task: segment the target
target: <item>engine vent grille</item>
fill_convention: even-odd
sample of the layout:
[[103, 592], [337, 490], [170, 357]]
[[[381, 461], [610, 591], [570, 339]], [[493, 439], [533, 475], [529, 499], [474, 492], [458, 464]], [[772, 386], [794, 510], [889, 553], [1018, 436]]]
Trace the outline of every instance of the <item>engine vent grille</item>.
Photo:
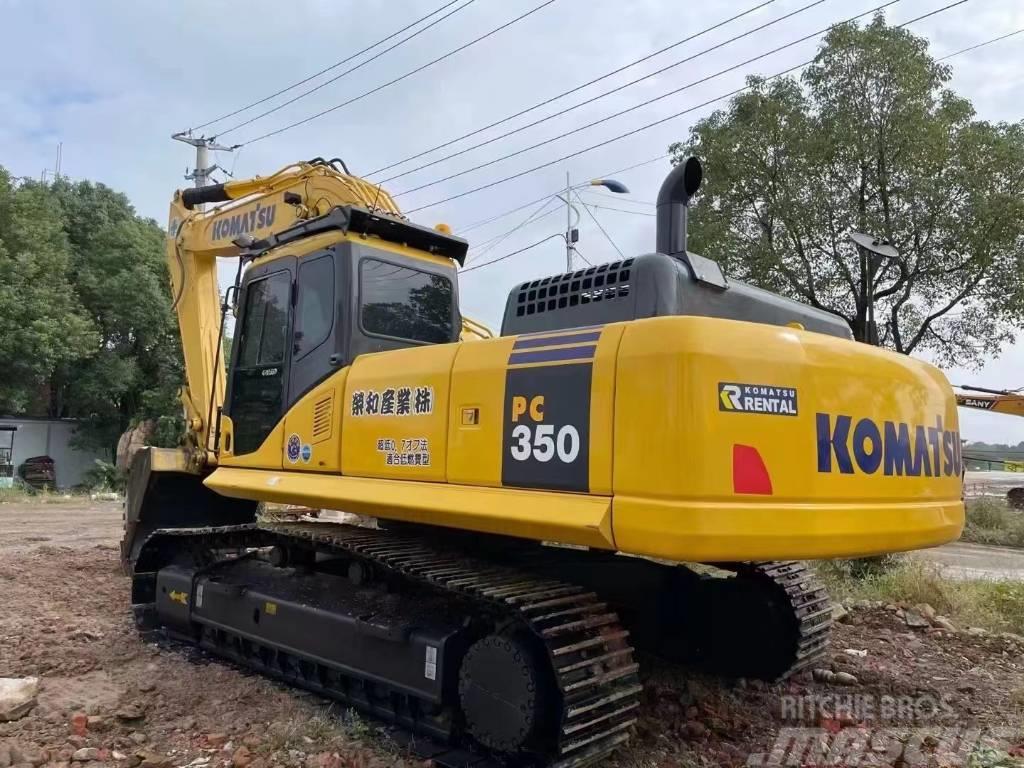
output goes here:
[[332, 419], [334, 391], [332, 390], [315, 403], [313, 409], [313, 425], [312, 434], [314, 443], [329, 439], [332, 433]]
[[532, 315], [553, 310], [618, 299], [629, 296], [631, 288], [630, 279], [633, 258], [553, 276], [522, 284], [517, 291], [516, 316]]

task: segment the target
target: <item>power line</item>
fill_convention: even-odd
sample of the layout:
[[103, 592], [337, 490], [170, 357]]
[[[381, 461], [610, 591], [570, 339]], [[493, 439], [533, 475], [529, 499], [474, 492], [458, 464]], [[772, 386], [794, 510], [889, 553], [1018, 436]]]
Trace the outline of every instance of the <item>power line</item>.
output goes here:
[[[559, 194], [564, 191], [564, 187], [546, 195], [522, 204], [516, 207], [477, 221], [457, 230], [457, 234], [461, 235], [469, 231], [494, 222]], [[655, 157], [635, 163], [627, 167], [601, 174], [602, 178], [615, 176], [664, 159], [670, 157], [672, 153], [663, 153]]]
[[[791, 12], [701, 51], [679, 60], [643, 76], [608, 90], [551, 114], [463, 149], [403, 172], [384, 179], [384, 183], [412, 174], [504, 139], [554, 119], [559, 118], [575, 110], [636, 85], [644, 81], [710, 53], [808, 10], [828, 0], [812, 0], [811, 2]], [[671, 92], [660, 98], [676, 93]]]
[[[726, 99], [750, 89], [751, 86], [744, 86], [708, 100], [702, 103], [631, 130], [555, 159], [479, 186], [409, 210], [406, 213], [414, 213], [447, 202], [474, 194], [573, 158], [662, 124], [709, 105]], [[963, 4], [970, 0], [958, 0], [939, 8], [896, 26], [903, 27]], [[813, 58], [764, 78], [761, 82], [771, 81], [813, 63]], [[877, 11], [899, 0], [890, 2], [840, 23], [843, 23]]]
[[[387, 82], [343, 102], [303, 119], [258, 136], [243, 143], [243, 146], [265, 139], [304, 124], [349, 105], [399, 82], [432, 66], [492, 36], [552, 4], [556, 0], [545, 0], [545, 1], [511, 20], [500, 25], [464, 44], [434, 59]], [[453, 14], [475, 0], [468, 0], [465, 4], [456, 9]]]
[[[251, 109], [298, 87], [345, 64], [361, 55], [390, 40], [442, 11], [461, 0], [450, 0], [443, 5], [402, 28], [341, 60], [266, 97], [194, 127], [190, 130], [196, 131]], [[343, 77], [347, 72], [338, 77]]]
[[621, 258], [625, 259], [625, 255], [608, 233], [587, 204], [576, 191], [576, 198], [583, 206], [590, 217], [597, 226], [604, 236], [616, 251]]
[[656, 213], [637, 211], [613, 207], [600, 204], [590, 203], [590, 207], [597, 209], [617, 212], [627, 214], [650, 217], [656, 217]]
[[[272, 108], [234, 125], [222, 131], [217, 135], [221, 136], [239, 129], [282, 109], [333, 83], [383, 56], [407, 42], [432, 28], [472, 4], [476, 0], [467, 0], [463, 4], [376, 54], [335, 76]], [[355, 99], [361, 98], [369, 94], [364, 94]]]
[[512, 120], [615, 75], [732, 22], [776, 1], [766, 0], [753, 7], [647, 55], [582, 84], [565, 91], [497, 121], [459, 136], [373, 171], [366, 175], [372, 176], [406, 163]]
[[392, 193], [393, 198], [419, 191], [465, 175], [544, 146], [627, 114], [736, 70], [825, 33], [837, 26], [893, 5], [901, 0], [888, 0], [887, 2], [870, 10], [819, 30], [728, 67], [672, 90], [624, 109], [531, 145], [443, 177], [397, 193]]
[[579, 248], [574, 245], [573, 251], [575, 255], [580, 257], [586, 264], [590, 266], [595, 266], [592, 262], [583, 255]]
[[494, 264], [531, 249], [549, 240], [556, 238], [565, 238], [561, 232], [548, 236], [542, 239], [522, 248], [491, 260], [460, 270], [460, 275]]
[[502, 243], [509, 237], [516, 232], [532, 222], [543, 218], [552, 213], [556, 212], [557, 208], [545, 214], [540, 215], [543, 210], [548, 207], [555, 198], [548, 198], [525, 219], [514, 227], [503, 233], [480, 244], [476, 253], [467, 258], [467, 263], [471, 260], [479, 258]]
[[1009, 38], [1024, 32], [1024, 28], [1020, 28], [1014, 31], [959, 50], [941, 57], [935, 61], [942, 61], [986, 46]]

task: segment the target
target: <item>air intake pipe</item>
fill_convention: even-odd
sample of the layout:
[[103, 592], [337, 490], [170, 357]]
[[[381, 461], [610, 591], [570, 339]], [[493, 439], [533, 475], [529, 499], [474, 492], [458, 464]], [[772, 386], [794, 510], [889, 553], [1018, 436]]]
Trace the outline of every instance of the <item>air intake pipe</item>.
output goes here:
[[656, 211], [656, 250], [661, 253], [677, 257], [681, 254], [681, 258], [686, 262], [688, 210], [689, 202], [700, 186], [703, 174], [701, 162], [696, 158], [691, 156], [675, 166], [665, 179], [658, 192]]

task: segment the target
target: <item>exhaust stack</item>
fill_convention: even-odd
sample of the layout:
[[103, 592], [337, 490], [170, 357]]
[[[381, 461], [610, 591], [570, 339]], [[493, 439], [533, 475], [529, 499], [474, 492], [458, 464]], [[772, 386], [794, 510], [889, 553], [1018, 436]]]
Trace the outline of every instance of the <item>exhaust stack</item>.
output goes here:
[[656, 212], [656, 251], [687, 261], [687, 227], [689, 201], [700, 187], [703, 174], [701, 162], [696, 158], [691, 156], [675, 166], [665, 179], [658, 193]]

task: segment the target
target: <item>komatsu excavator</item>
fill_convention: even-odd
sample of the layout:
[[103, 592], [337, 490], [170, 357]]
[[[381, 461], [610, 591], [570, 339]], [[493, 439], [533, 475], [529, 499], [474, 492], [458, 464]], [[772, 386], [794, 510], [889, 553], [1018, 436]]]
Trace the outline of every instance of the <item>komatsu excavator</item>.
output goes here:
[[[348, 173], [340, 161], [301, 162], [271, 176], [179, 191], [171, 204], [167, 253], [185, 360], [188, 442], [181, 450], [146, 448], [131, 463], [122, 552], [139, 629], [164, 632], [241, 664], [373, 713], [438, 744], [437, 763], [460, 750], [506, 765], [583, 766], [600, 761], [630, 737], [642, 691], [634, 649], [731, 676], [784, 677], [813, 664], [825, 650], [831, 621], [830, 600], [801, 559], [863, 556], [933, 546], [957, 538], [963, 524], [960, 442], [954, 393], [940, 371], [923, 362], [853, 341], [843, 320], [726, 277], [715, 261], [686, 251], [687, 205], [701, 183], [701, 165], [691, 158], [672, 169], [658, 195], [656, 252], [516, 285], [508, 295], [500, 335], [492, 338], [459, 314], [458, 276], [468, 245], [442, 225], [430, 228], [407, 221], [387, 192]], [[373, 518], [375, 525], [275, 521], [256, 515], [260, 501], [335, 509]], [[235, 259], [240, 277], [220, 307], [216, 261]], [[221, 351], [226, 313], [237, 315], [227, 374]]]

